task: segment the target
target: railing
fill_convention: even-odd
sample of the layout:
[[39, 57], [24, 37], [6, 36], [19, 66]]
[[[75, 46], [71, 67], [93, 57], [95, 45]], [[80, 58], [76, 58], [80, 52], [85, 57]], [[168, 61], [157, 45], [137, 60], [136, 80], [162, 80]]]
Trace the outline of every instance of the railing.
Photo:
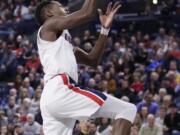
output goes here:
[[[147, 21], [151, 26], [150, 22], [152, 22], [152, 24], [156, 24], [160, 22], [163, 22], [169, 25], [172, 25], [172, 28], [174, 28], [177, 30], [179, 29], [180, 31], [180, 14], [170, 15], [148, 15], [130, 14], [120, 14], [115, 17], [116, 22], [115, 23], [116, 26], [120, 26], [124, 24], [128, 25], [132, 23], [133, 22], [137, 23], [135, 24], [141, 23], [139, 24], [143, 23], [145, 26]], [[38, 26], [35, 21], [34, 19], [30, 20], [23, 20], [17, 23], [15, 22], [7, 23], [3, 25], [0, 26], [0, 37], [2, 36], [6, 36], [14, 32], [14, 33], [18, 32], [19, 33], [24, 33], [28, 35], [30, 35], [34, 33], [37, 30]], [[95, 25], [99, 23], [99, 19], [98, 18], [94, 20], [95, 21], [89, 23], [89, 26], [94, 27], [95, 27]], [[84, 28], [87, 29], [87, 28], [88, 27]], [[83, 30], [82, 27], [81, 30]], [[153, 33], [153, 28], [152, 31]]]

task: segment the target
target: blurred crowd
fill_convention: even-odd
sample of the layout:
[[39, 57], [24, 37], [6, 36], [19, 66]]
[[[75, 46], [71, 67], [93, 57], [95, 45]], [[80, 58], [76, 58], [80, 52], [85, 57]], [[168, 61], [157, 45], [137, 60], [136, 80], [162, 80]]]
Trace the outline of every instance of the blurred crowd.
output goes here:
[[[179, 112], [180, 106], [180, 39], [177, 32], [167, 27], [159, 27], [159, 31], [157, 33], [149, 34], [136, 30], [132, 33], [124, 29], [117, 33], [110, 32], [104, 54], [101, 61], [97, 67], [88, 67], [83, 65], [79, 65], [79, 85], [99, 90], [105, 93], [108, 93], [127, 102], [133, 103], [137, 105], [138, 113], [131, 129], [131, 135], [180, 135], [180, 116]], [[40, 112], [39, 103], [44, 84], [43, 79], [43, 71], [40, 63], [36, 45], [30, 39], [26, 34], [18, 33], [14, 34], [13, 33], [8, 36], [0, 39], [0, 135], [43, 135], [41, 114]], [[29, 20], [33, 15], [33, 14], [37, 0], [26, 1], [20, 0], [3, 0], [0, 3], [0, 24], [13, 21], [18, 21], [24, 18]], [[105, 118], [101, 118], [97, 119], [92, 119], [85, 121], [77, 121], [74, 130], [74, 135], [110, 135], [112, 131], [113, 120]], [[83, 35], [80, 38], [79, 36], [73, 37], [73, 44], [84, 49], [85, 51], [90, 52], [96, 41], [99, 33], [94, 33], [89, 30], [85, 30]]]
[[[131, 102], [137, 105], [138, 113], [135, 121], [133, 125], [131, 135], [180, 135], [180, 116], [179, 112], [180, 106], [180, 86], [179, 61], [180, 55], [179, 46], [180, 40], [175, 30], [168, 30], [168, 28], [160, 27], [158, 33], [154, 34], [154, 36], [148, 34], [144, 34], [140, 31], [131, 34], [124, 29], [122, 32], [116, 35], [112, 34], [109, 36], [106, 48], [100, 64], [95, 69], [81, 65], [79, 70], [80, 74], [79, 82], [80, 84], [91, 88], [100, 90], [103, 92], [111, 94], [114, 96], [127, 102]], [[113, 122], [107, 119], [100, 119], [96, 121], [88, 121], [78, 124], [83, 129], [85, 128], [89, 134], [101, 135], [109, 135], [113, 127], [109, 123]], [[90, 52], [95, 42], [94, 34], [91, 34], [89, 30], [85, 31], [82, 39], [78, 37], [74, 37], [74, 45], [82, 48], [88, 52]], [[86, 132], [82, 130], [81, 132]]]
[[22, 20], [22, 19], [26, 19], [29, 20], [33, 18], [34, 17], [34, 13], [36, 4], [38, 1], [39, 0], [24, 0], [26, 1], [22, 0], [1, 0], [0, 3], [0, 24], [15, 22], [18, 22]]
[[[34, 17], [34, 13], [36, 5], [40, 0], [1, 0], [0, 3], [0, 24], [15, 22], [18, 22], [22, 20], [30, 20]], [[158, 14], [173, 14], [180, 13], [180, 0], [144, 0], [145, 5], [144, 6], [143, 5], [141, 10], [143, 9], [145, 11], [141, 14], [147, 15]], [[73, 0], [57, 0], [59, 1], [64, 5], [68, 5], [70, 2], [72, 7]], [[122, 0], [122, 3], [128, 3], [130, 4], [134, 2], [138, 2], [138, 0]], [[119, 1], [117, 0], [107, 0], [110, 1]], [[142, 11], [137, 11], [137, 13], [142, 12]], [[125, 10], [129, 10], [131, 9], [127, 9]], [[82, 0], [78, 0], [80, 1]], [[142, 2], [141, 0], [140, 2]]]
[[146, 1], [145, 12], [146, 15], [151, 14], [149, 15], [154, 14], [161, 14], [165, 15], [172, 14], [180, 13], [180, 0], [144, 0]]
[[[19, 22], [23, 20], [30, 20], [34, 18], [34, 14], [36, 6], [39, 1], [42, 1], [40, 0], [1, 0], [0, 3], [0, 25], [7, 23], [18, 22]], [[69, 1], [70, 0], [60, 0], [63, 5], [67, 5]]]

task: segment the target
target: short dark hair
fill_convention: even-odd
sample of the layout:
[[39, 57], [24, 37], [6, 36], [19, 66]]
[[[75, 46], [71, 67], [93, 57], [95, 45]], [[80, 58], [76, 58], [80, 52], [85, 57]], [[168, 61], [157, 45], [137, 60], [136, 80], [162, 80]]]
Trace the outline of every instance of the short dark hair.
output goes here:
[[52, 0], [42, 0], [37, 6], [36, 8], [35, 15], [36, 20], [39, 25], [42, 25], [43, 24], [45, 20], [44, 16], [43, 12], [44, 14], [44, 9], [49, 5], [50, 5]]

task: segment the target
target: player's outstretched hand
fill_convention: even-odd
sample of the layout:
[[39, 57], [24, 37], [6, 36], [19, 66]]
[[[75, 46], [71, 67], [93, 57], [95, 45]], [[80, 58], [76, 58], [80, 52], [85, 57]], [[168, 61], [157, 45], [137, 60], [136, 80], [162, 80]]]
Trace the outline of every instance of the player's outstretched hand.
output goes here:
[[113, 6], [112, 3], [113, 2], [109, 3], [107, 9], [106, 14], [103, 14], [102, 10], [100, 9], [98, 9], [99, 16], [101, 24], [104, 28], [110, 28], [112, 24], [113, 20], [114, 17], [116, 13], [121, 6], [122, 5], [118, 2], [116, 2]]

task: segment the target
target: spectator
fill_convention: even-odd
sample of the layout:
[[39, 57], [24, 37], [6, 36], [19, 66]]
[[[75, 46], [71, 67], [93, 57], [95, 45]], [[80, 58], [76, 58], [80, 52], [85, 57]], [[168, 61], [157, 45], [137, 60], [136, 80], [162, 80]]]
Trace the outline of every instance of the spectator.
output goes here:
[[89, 134], [89, 127], [90, 123], [87, 121], [82, 121], [79, 123], [80, 129], [81, 130], [77, 133], [75, 134], [78, 135], [85, 135]]
[[134, 72], [133, 78], [133, 82], [131, 86], [132, 89], [137, 93], [141, 92], [144, 88], [144, 84], [141, 82], [140, 78], [140, 74], [135, 73], [137, 74], [135, 74]]
[[23, 18], [25, 17], [25, 14], [26, 16], [29, 12], [29, 9], [25, 6], [23, 5], [23, 1], [19, 0], [18, 3], [19, 4], [15, 7], [14, 14], [15, 18], [16, 16], [16, 21], [18, 21]]
[[17, 112], [14, 116], [13, 121], [12, 123], [15, 124], [22, 124], [21, 121], [21, 115], [18, 113]]
[[19, 96], [18, 103], [21, 104], [25, 98], [29, 98], [30, 97], [28, 91], [28, 89], [24, 88], [21, 87], [20, 90]]
[[94, 90], [96, 87], [96, 83], [95, 79], [91, 78], [90, 80], [89, 78], [88, 86], [89, 88], [93, 88]]
[[36, 72], [40, 67], [40, 61], [36, 53], [35, 52], [32, 54], [32, 58], [27, 61], [25, 67], [25, 68], [30, 69], [32, 70], [33, 68]]
[[139, 115], [140, 113], [141, 122], [142, 126], [146, 124], [147, 122], [148, 111], [148, 107], [147, 106], [143, 106], [141, 109]]
[[34, 115], [32, 114], [28, 114], [27, 117], [27, 121], [24, 126], [24, 135], [40, 135], [41, 126], [36, 122], [34, 120]]
[[163, 135], [162, 131], [160, 127], [157, 127], [159, 126], [155, 124], [155, 116], [151, 114], [149, 114], [147, 118], [148, 124], [145, 126], [141, 128], [139, 135]]
[[165, 130], [165, 134], [168, 135], [179, 135], [180, 133], [180, 114], [178, 112], [176, 104], [171, 104], [170, 107], [170, 113], [165, 116], [164, 120]]
[[95, 131], [97, 131], [97, 127], [94, 122], [91, 122], [90, 124], [89, 131], [89, 135], [100, 135]]
[[148, 113], [152, 113], [152, 114], [156, 115], [157, 111], [158, 111], [159, 107], [157, 103], [153, 101], [153, 96], [150, 92], [146, 92], [146, 94], [144, 96], [144, 100], [137, 104], [138, 112], [140, 111], [143, 106], [147, 106], [148, 108]]
[[33, 109], [33, 111], [34, 109], [37, 113], [40, 105], [40, 99], [42, 90], [40, 89], [36, 89], [33, 99], [32, 98], [31, 106]]
[[161, 27], [159, 30], [159, 34], [156, 39], [156, 42], [162, 46], [168, 43], [169, 37], [170, 36], [166, 35], [166, 32], [165, 28]]
[[[10, 76], [13, 76], [13, 69], [16, 68], [16, 57], [14, 53], [7, 48], [7, 44], [5, 41], [2, 45], [2, 48], [0, 50], [0, 58], [1, 56], [0, 63], [0, 72], [1, 76], [5, 73]], [[8, 70], [9, 72], [6, 71]]]
[[159, 104], [160, 105], [164, 104], [163, 103], [163, 100], [164, 98], [167, 94], [167, 90], [164, 88], [160, 88], [159, 91], [159, 93], [155, 95], [154, 99], [155, 97], [156, 99], [156, 100]]
[[81, 130], [80, 123], [79, 121], [76, 121], [73, 132], [73, 135], [78, 135], [79, 134]]
[[1, 135], [8, 135], [8, 130], [7, 126], [1, 126], [1, 131], [0, 129], [1, 133], [0, 131]]
[[26, 77], [23, 82], [23, 87], [27, 89], [28, 90], [28, 94], [30, 97], [31, 99], [33, 97], [34, 93], [34, 89], [30, 84], [30, 79], [27, 77]]
[[124, 96], [130, 97], [129, 98], [131, 102], [136, 102], [136, 97], [134, 93], [130, 88], [129, 86], [129, 82], [126, 80], [122, 80], [121, 83], [121, 87], [115, 92], [115, 96], [119, 98], [123, 97]]
[[16, 124], [14, 130], [14, 135], [24, 135], [24, 132], [22, 126], [18, 124]]
[[14, 97], [17, 102], [18, 97], [17, 96], [17, 90], [15, 88], [11, 88], [13, 89], [10, 89], [9, 94], [10, 97]]
[[162, 104], [168, 111], [169, 106], [170, 106], [172, 101], [172, 97], [169, 95], [165, 95], [167, 96], [164, 96], [163, 100], [163, 104]]
[[20, 115], [25, 115], [25, 116], [30, 113], [35, 114], [37, 113], [32, 106], [32, 103], [30, 102], [32, 102], [30, 98], [25, 98], [22, 103], [20, 107], [20, 111], [19, 109], [20, 112], [18, 112], [22, 114]]
[[158, 115], [156, 118], [156, 124], [159, 125], [163, 130], [165, 116], [167, 111], [166, 112], [166, 108], [163, 106], [161, 106], [159, 110]]
[[138, 135], [140, 129], [142, 125], [142, 122], [140, 117], [138, 113], [135, 118], [134, 122], [131, 128], [131, 131], [130, 135]]
[[74, 37], [73, 41], [75, 46], [80, 47], [81, 47], [81, 39], [78, 37]]
[[8, 118], [8, 121], [11, 122], [13, 121], [13, 118], [17, 110], [18, 106], [15, 101], [15, 97], [11, 97], [13, 96], [9, 97], [8, 104], [4, 109], [5, 113]]
[[105, 78], [108, 83], [108, 92], [111, 93], [115, 92], [116, 88], [116, 82], [112, 77], [111, 73], [110, 72], [106, 72], [105, 74]]
[[97, 134], [102, 135], [110, 135], [110, 134], [112, 130], [112, 126], [110, 124], [110, 120], [107, 118], [102, 118], [100, 122], [100, 124], [97, 128]]

